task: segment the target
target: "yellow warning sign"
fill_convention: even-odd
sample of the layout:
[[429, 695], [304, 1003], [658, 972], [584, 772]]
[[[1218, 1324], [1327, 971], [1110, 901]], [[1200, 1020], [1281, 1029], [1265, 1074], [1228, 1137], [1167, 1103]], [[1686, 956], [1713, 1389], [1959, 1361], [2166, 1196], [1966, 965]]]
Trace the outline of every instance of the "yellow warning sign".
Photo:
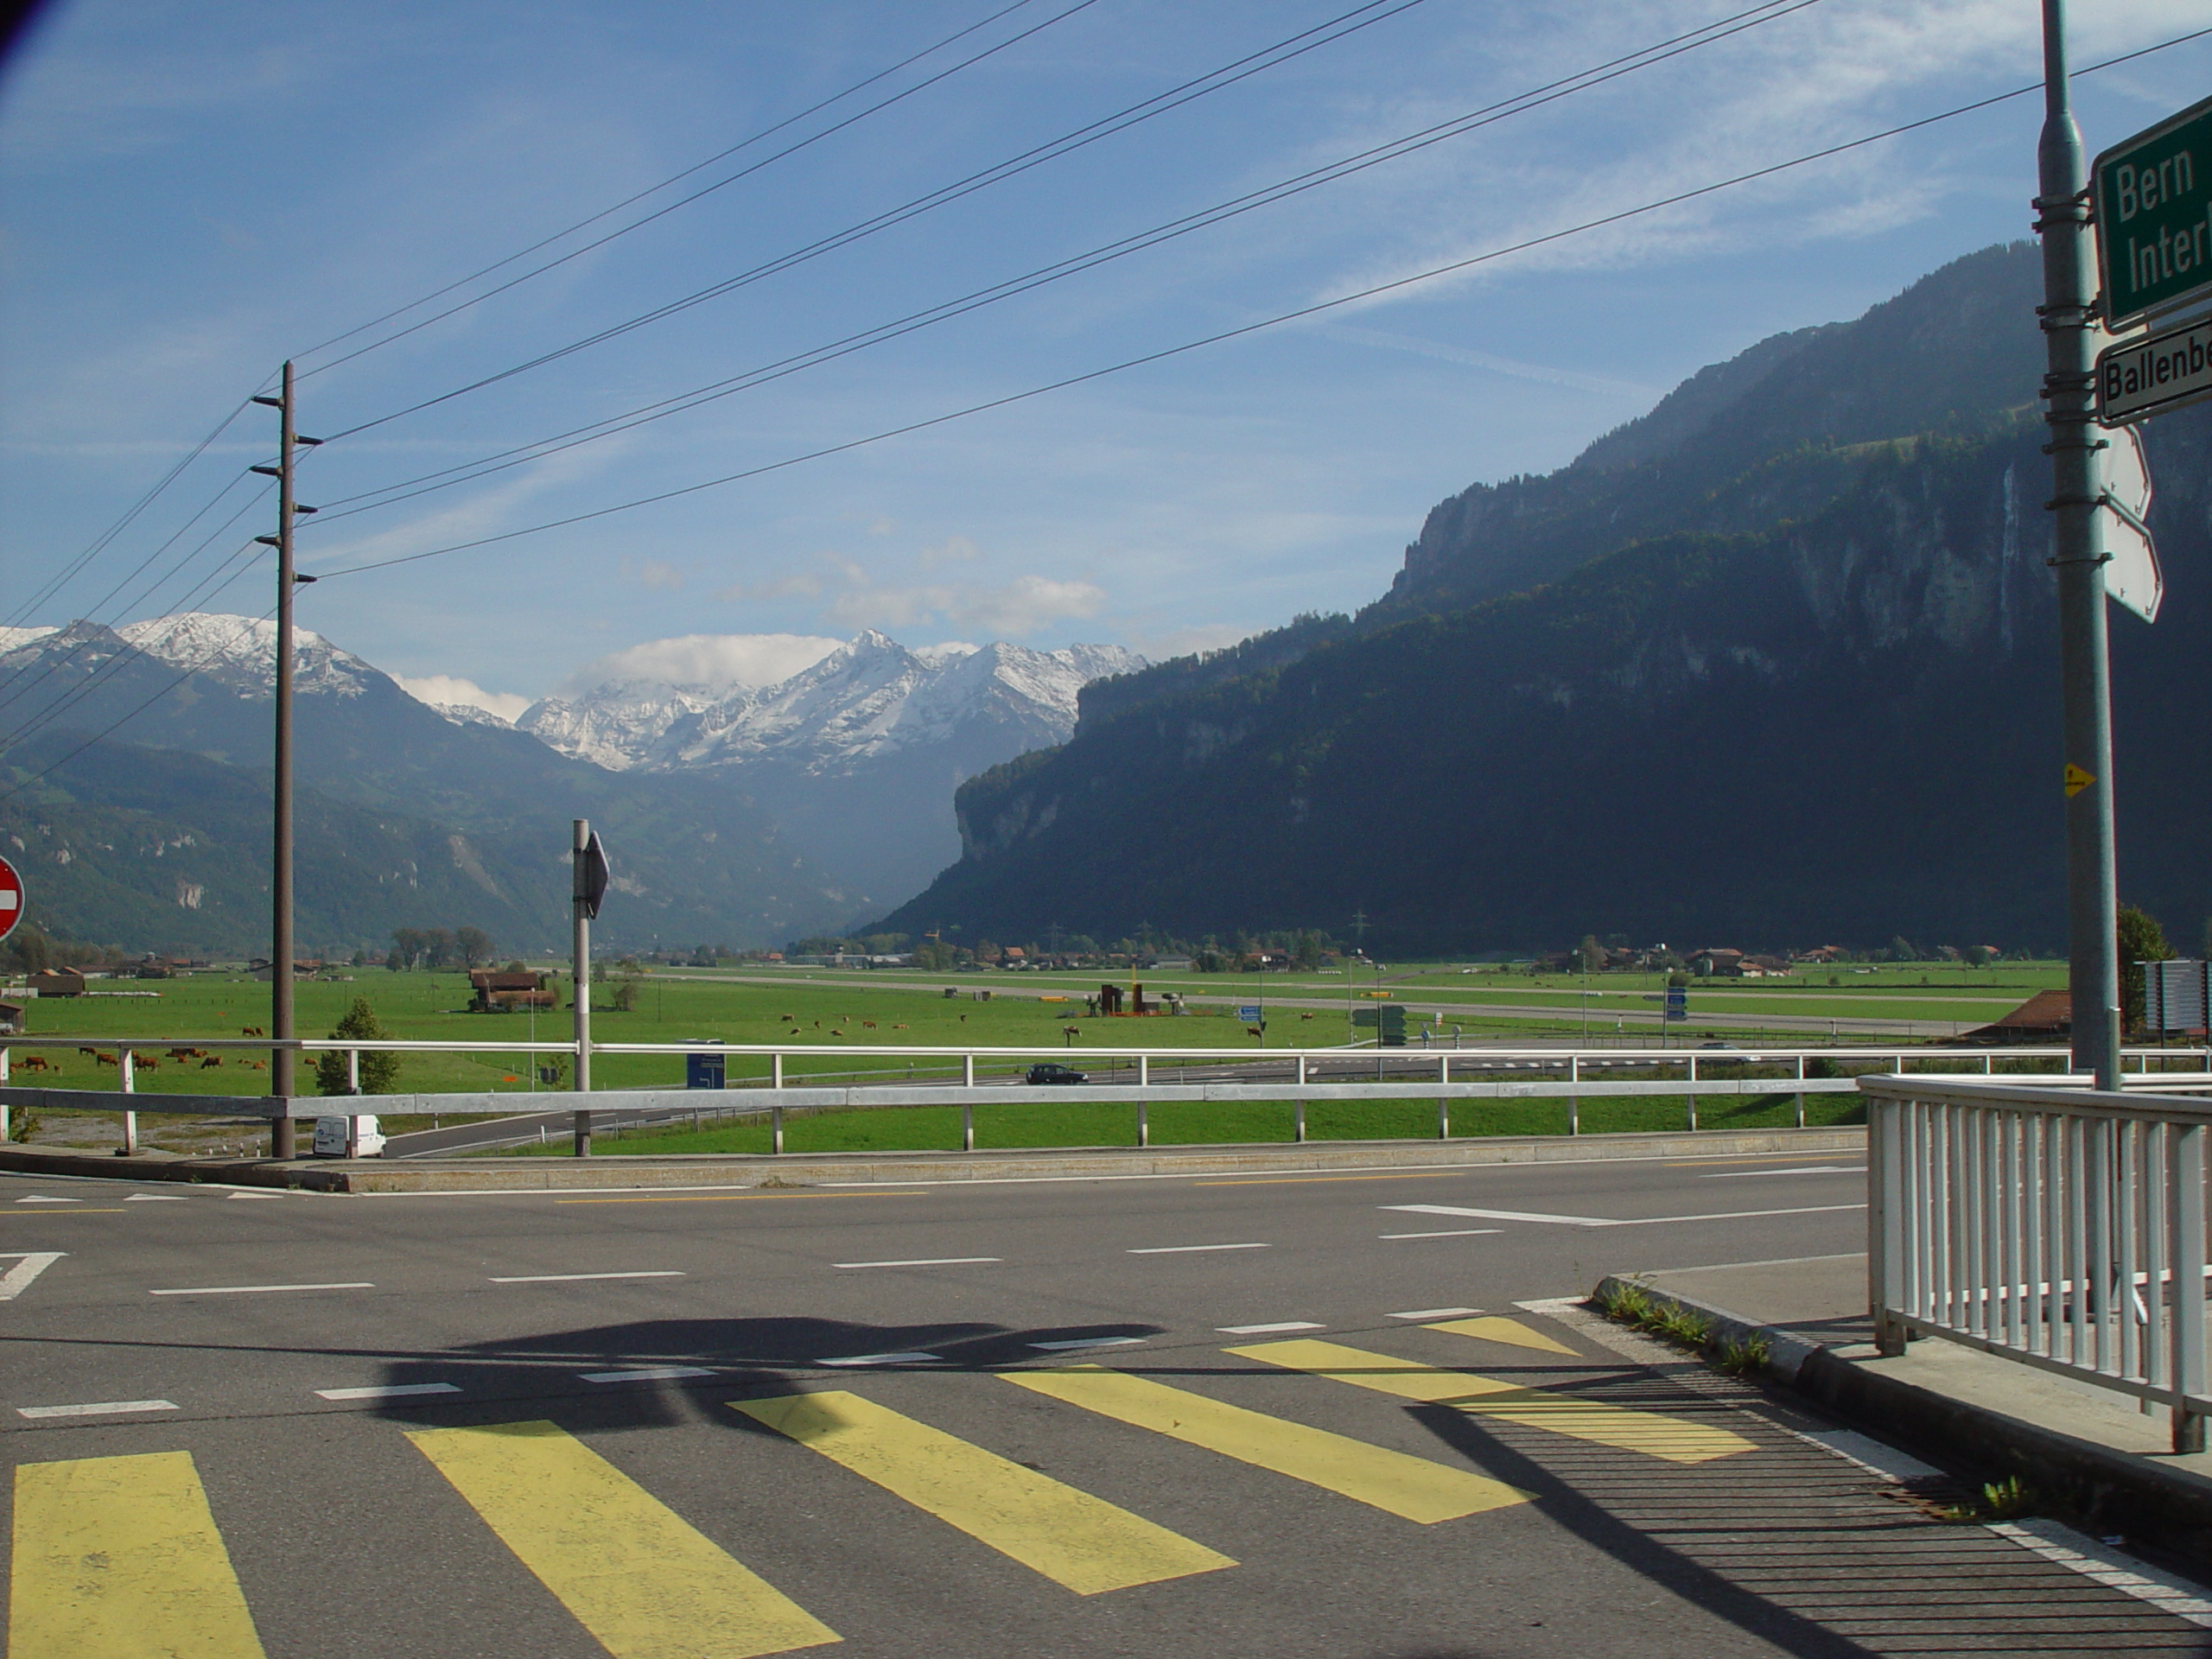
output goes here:
[[2070, 761], [2066, 765], [2064, 773], [2064, 793], [2070, 799], [2096, 781], [2094, 776]]

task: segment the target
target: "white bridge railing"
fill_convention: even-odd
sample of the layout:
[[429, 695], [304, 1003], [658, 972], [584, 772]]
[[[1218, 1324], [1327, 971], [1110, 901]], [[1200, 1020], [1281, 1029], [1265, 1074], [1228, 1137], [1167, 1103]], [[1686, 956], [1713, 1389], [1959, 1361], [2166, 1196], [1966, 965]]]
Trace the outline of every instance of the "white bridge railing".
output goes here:
[[[1869, 1278], [1877, 1343], [1883, 1353], [1899, 1354], [1911, 1336], [1939, 1337], [2169, 1408], [2176, 1451], [2202, 1451], [2212, 1402], [2207, 1378], [2207, 1136], [2212, 1099], [2164, 1098], [1978, 1079], [1870, 1076], [1858, 1082], [1869, 1103]], [[2212, 1096], [2212, 1077], [2168, 1080]]]

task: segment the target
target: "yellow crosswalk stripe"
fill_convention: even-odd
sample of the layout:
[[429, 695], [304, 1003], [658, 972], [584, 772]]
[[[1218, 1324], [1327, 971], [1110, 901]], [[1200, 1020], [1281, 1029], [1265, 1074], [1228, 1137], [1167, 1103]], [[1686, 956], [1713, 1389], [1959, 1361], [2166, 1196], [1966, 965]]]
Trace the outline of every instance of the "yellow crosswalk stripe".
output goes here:
[[1577, 1357], [1575, 1351], [1516, 1320], [1497, 1315], [1451, 1320], [1425, 1325], [1427, 1329]]
[[550, 1421], [524, 1421], [478, 1427], [410, 1431], [407, 1435], [499, 1538], [616, 1659], [747, 1659], [841, 1641], [838, 1635], [747, 1568], [601, 1457]]
[[16, 1471], [9, 1652], [20, 1659], [262, 1659], [264, 1650], [189, 1452], [172, 1452], [25, 1465]]
[[1324, 1341], [1300, 1339], [1229, 1349], [1235, 1355], [1293, 1370], [1316, 1374], [1420, 1402], [1446, 1404], [1478, 1416], [1491, 1417], [1683, 1464], [1700, 1463], [1753, 1449], [1751, 1442], [1728, 1431], [1659, 1413], [1586, 1401], [1461, 1371], [1442, 1369]]
[[734, 1408], [801, 1443], [1077, 1593], [1086, 1595], [1233, 1567], [1234, 1560], [1088, 1494], [849, 1392], [828, 1391], [731, 1403]]
[[1469, 1470], [1455, 1468], [1098, 1366], [1002, 1373], [1005, 1382], [1322, 1488], [1426, 1525], [1527, 1502], [1530, 1495]]

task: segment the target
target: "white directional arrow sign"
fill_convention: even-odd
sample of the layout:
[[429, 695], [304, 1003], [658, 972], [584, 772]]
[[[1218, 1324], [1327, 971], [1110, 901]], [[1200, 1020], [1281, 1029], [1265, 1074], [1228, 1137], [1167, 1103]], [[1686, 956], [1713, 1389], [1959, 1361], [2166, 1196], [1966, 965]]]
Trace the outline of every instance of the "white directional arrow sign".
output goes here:
[[2105, 569], [2107, 597], [2150, 622], [2155, 622], [2163, 596], [2163, 579], [2153, 540], [2145, 521], [2152, 498], [2152, 481], [2140, 436], [2133, 426], [2111, 430], [2101, 521], [2110, 558]]

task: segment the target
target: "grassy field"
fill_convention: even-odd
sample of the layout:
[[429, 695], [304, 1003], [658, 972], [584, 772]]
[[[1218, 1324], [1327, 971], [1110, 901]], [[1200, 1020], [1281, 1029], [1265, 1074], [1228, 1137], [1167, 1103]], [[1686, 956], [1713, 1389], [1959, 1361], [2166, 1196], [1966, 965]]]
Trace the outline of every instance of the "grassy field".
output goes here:
[[[1087, 1019], [1081, 999], [1104, 975], [664, 969], [645, 977], [630, 1011], [612, 1009], [614, 985], [595, 987], [594, 1036], [598, 1042], [722, 1041], [786, 1045], [788, 1080], [862, 1083], [928, 1076], [928, 1063], [839, 1054], [857, 1046], [1004, 1046], [1084, 1065], [1085, 1051], [1128, 1046], [1260, 1050], [1231, 1006], [1199, 1005], [1182, 1018]], [[95, 988], [156, 995], [32, 1000], [25, 1011], [29, 1035], [65, 1035], [112, 1052], [119, 1039], [135, 1039], [143, 1091], [264, 1096], [269, 1074], [249, 1051], [226, 1051], [218, 1066], [165, 1058], [165, 1048], [270, 1024], [270, 988], [240, 974], [204, 971], [161, 982], [94, 982]], [[2031, 963], [1970, 970], [1948, 963], [1836, 974], [1845, 985], [1692, 988], [1692, 1021], [1675, 1039], [1759, 1041], [1759, 1030], [1700, 1027], [1700, 1010], [1984, 1021], [2044, 985], [2063, 981], [2063, 964]], [[455, 1041], [567, 1041], [569, 1013], [472, 1014], [461, 973], [395, 973], [368, 967], [346, 980], [301, 982], [297, 1026], [304, 1036], [327, 1035], [356, 997], [366, 999], [394, 1038]], [[1444, 1020], [1471, 1042], [1580, 1037], [1581, 982], [1421, 964], [1386, 976], [1382, 986], [1408, 1005], [1452, 1009]], [[1266, 1047], [1333, 1047], [1347, 1041], [1344, 976], [1318, 973], [1268, 976], [1144, 975], [1148, 994], [1173, 989], [1268, 1006]], [[524, 1054], [462, 1053], [403, 1056], [396, 1088], [407, 1093], [552, 1094]], [[1124, 1108], [1052, 1107], [1077, 1117], [1062, 1124], [1014, 1107], [1004, 1128], [984, 1128], [985, 1144], [1113, 1144], [1134, 1133]], [[944, 1145], [957, 1137], [957, 1117], [915, 1108], [874, 1124], [795, 1119], [794, 1146], [814, 1135], [898, 1138], [904, 1146]], [[1615, 1009], [1629, 1008], [1625, 1040], [1646, 1045], [1658, 976], [1616, 975], [1592, 981], [1591, 1035], [1611, 1038]], [[682, 1057], [595, 1055], [594, 1081], [602, 1088], [681, 1087]], [[117, 1071], [70, 1050], [45, 1051], [53, 1071], [16, 1070], [16, 1081], [113, 1092]], [[1681, 1103], [1592, 1103], [1586, 1128], [1681, 1122]], [[1243, 1124], [1190, 1128], [1192, 1138], [1288, 1138], [1287, 1106]], [[1340, 1131], [1313, 1121], [1315, 1136], [1400, 1135], [1390, 1108], [1363, 1103]], [[53, 1114], [41, 1139], [113, 1139], [101, 1121]], [[232, 1132], [148, 1119], [148, 1139], [160, 1145]], [[1455, 1116], [1466, 1133], [1541, 1132], [1483, 1127], [1501, 1107]], [[730, 1081], [766, 1077], [766, 1059], [731, 1057]], [[1154, 1140], [1175, 1140], [1182, 1107], [1154, 1117]], [[766, 1131], [725, 1128], [734, 1147]], [[1508, 1008], [1499, 1014], [1457, 1012], [1462, 1003]], [[1813, 1033], [1773, 1031], [1774, 1039], [1800, 1045]], [[536, 1057], [541, 1066], [563, 1063], [556, 1049]], [[393, 1133], [426, 1125], [394, 1118]], [[1433, 1108], [1404, 1108], [1427, 1123]], [[1350, 988], [1376, 988], [1365, 973]]]
[[[962, 1116], [957, 1106], [788, 1114], [785, 1149], [790, 1154], [959, 1149]], [[976, 1146], [981, 1149], [1135, 1146], [1133, 1105], [1026, 1099], [975, 1109]], [[1293, 1107], [1279, 1103], [1155, 1103], [1148, 1110], [1149, 1141], [1153, 1146], [1288, 1141], [1294, 1138]], [[1437, 1113], [1431, 1100], [1319, 1101], [1307, 1105], [1307, 1137], [1316, 1141], [1430, 1138], [1436, 1133]], [[721, 1153], [765, 1154], [772, 1148], [766, 1122], [595, 1134], [595, 1154], [648, 1156]], [[1563, 1100], [1452, 1103], [1452, 1137], [1567, 1134], [1567, 1107]], [[1656, 1096], [1630, 1100], [1590, 1099], [1581, 1104], [1580, 1128], [1586, 1133], [1682, 1128], [1688, 1123], [1686, 1098]], [[1792, 1096], [1707, 1099], [1699, 1113], [1701, 1128], [1784, 1127], [1796, 1121]], [[1864, 1108], [1850, 1095], [1808, 1096], [1808, 1125], [1864, 1122]], [[529, 1154], [567, 1155], [565, 1142], [515, 1149]]]

